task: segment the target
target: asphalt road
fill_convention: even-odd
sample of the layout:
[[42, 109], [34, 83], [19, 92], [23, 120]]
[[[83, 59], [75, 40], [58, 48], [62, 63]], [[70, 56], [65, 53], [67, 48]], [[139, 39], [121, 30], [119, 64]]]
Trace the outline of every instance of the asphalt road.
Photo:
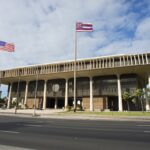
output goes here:
[[150, 122], [138, 122], [129, 121], [104, 121], [100, 120], [96, 121], [88, 120], [76, 120], [54, 119], [30, 118], [11, 117], [5, 116], [0, 116], [0, 149], [12, 149], [19, 150], [27, 148], [28, 149], [51, 150], [111, 150], [150, 150]]

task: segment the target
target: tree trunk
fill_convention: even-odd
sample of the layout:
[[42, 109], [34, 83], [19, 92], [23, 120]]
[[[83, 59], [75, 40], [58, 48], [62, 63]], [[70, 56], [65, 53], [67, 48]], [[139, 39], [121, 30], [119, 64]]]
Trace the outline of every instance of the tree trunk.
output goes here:
[[128, 111], [130, 111], [129, 102], [130, 101], [127, 101]]
[[138, 103], [136, 98], [135, 103], [135, 108], [137, 112], [138, 110]]

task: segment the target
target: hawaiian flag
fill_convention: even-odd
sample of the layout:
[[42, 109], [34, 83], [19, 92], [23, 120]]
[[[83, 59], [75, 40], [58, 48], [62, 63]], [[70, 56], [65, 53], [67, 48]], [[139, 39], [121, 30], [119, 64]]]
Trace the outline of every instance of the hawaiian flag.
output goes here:
[[77, 22], [76, 25], [76, 32], [88, 32], [93, 31], [93, 25], [91, 23], [87, 23]]
[[9, 43], [2, 41], [0, 41], [0, 52], [1, 50], [9, 52], [14, 52], [15, 47], [13, 43]]

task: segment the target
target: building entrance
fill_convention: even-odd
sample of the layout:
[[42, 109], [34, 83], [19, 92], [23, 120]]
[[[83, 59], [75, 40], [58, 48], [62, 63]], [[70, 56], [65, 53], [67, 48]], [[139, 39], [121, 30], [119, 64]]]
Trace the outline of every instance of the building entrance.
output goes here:
[[53, 98], [47, 98], [46, 107], [47, 108], [54, 108], [55, 104], [55, 99]]
[[57, 100], [57, 108], [60, 109], [64, 108], [65, 104], [65, 102], [64, 98], [59, 98], [55, 99]]
[[112, 96], [108, 97], [108, 109], [110, 109], [112, 111], [118, 111], [118, 97], [116, 96]]
[[73, 108], [74, 101], [72, 97], [70, 98], [68, 98], [68, 106], [72, 106]]
[[48, 97], [47, 99], [46, 108], [60, 109], [64, 108], [65, 102], [64, 98], [58, 98], [52, 97], [54, 98]]

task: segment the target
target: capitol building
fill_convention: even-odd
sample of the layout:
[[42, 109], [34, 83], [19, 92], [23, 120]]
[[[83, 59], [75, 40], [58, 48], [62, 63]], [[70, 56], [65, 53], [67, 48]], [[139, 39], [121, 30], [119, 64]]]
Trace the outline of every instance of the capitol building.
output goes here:
[[[126, 101], [123, 100], [122, 95], [125, 91], [127, 91], [132, 94], [137, 89], [146, 89], [150, 83], [150, 53], [145, 53], [141, 54], [120, 55], [108, 56], [104, 56], [92, 58], [84, 59], [78, 59], [76, 63], [76, 69], [77, 73], [76, 82], [76, 100], [77, 106], [81, 105], [84, 110], [97, 111], [109, 110], [112, 111], [122, 111], [127, 109]], [[68, 61], [53, 63], [29, 66], [14, 68], [7, 70], [0, 70], [0, 78], [1, 84], [8, 85], [8, 96], [7, 109], [13, 107], [13, 100], [17, 99], [18, 103], [21, 103], [25, 109], [33, 109], [35, 103], [37, 109], [63, 109], [68, 107], [73, 107], [74, 103], [74, 60]], [[130, 107], [133, 111], [137, 110], [141, 110], [140, 102], [134, 102], [130, 101]], [[150, 107], [150, 103], [145, 93], [144, 98], [144, 109], [149, 111]]]

